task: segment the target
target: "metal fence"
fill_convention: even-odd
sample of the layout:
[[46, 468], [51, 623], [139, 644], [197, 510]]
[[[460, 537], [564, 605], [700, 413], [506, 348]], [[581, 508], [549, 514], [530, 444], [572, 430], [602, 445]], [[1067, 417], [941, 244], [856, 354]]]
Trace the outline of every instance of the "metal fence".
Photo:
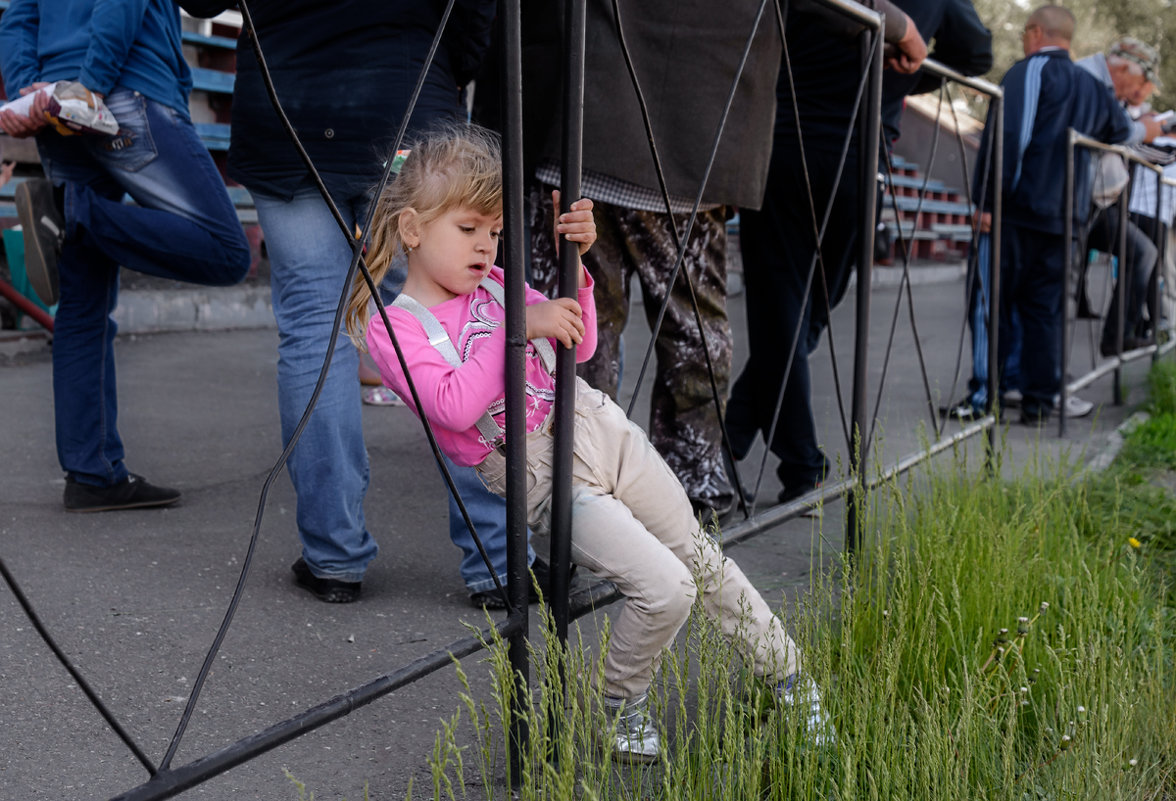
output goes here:
[[[867, 370], [875, 225], [879, 212], [879, 180], [893, 180], [893, 165], [888, 155], [880, 170], [879, 155], [886, 152], [880, 129], [883, 16], [850, 0], [821, 0], [826, 6], [863, 26], [857, 42], [863, 59], [854, 128], [846, 133], [846, 143], [856, 136], [860, 151], [860, 241], [857, 253], [854, 344], [849, 421], [843, 420], [849, 457], [849, 475], [807, 496], [761, 510], [745, 503], [743, 520], [725, 527], [719, 537], [725, 546], [742, 542], [802, 513], [816, 503], [847, 496], [846, 549], [855, 550], [863, 537], [857, 512], [868, 490], [972, 436], [988, 433], [988, 449], [995, 450], [995, 416], [989, 415], [952, 432], [940, 421], [921, 351], [918, 355], [935, 436], [929, 444], [873, 471], [866, 469], [886, 376], [877, 384], [873, 409]], [[523, 382], [526, 337], [523, 313], [523, 201], [520, 8], [518, 0], [500, 3], [504, 88], [504, 204], [507, 288], [507, 437], [508, 469], [507, 522], [510, 535], [507, 592], [509, 615], [494, 629], [509, 642], [511, 664], [524, 693], [530, 678], [526, 642], [529, 625], [524, 467]], [[482, 648], [492, 631], [461, 639], [257, 733], [179, 767], [170, 766], [210, 664], [230, 622], [245, 583], [269, 485], [284, 464], [285, 452], [274, 468], [260, 502], [257, 521], [237, 589], [166, 756], [155, 766], [104, 709], [107, 719], [150, 774], [148, 781], [116, 797], [141, 801], [171, 797], [406, 686]], [[557, 477], [552, 516], [552, 605], [558, 633], [566, 635], [568, 621], [620, 596], [614, 586], [600, 582], [569, 596], [571, 411], [573, 381], [560, 381], [556, 403]], [[563, 203], [579, 197], [579, 131], [582, 112], [585, 0], [572, 0], [563, 43], [568, 66], [564, 94]], [[1000, 88], [927, 60], [922, 69], [941, 78], [941, 107], [952, 108], [951, 86], [962, 86], [991, 98], [990, 121], [1000, 130], [1004, 104]], [[989, 354], [989, 398], [998, 397], [996, 332], [999, 318], [999, 270], [989, 263], [991, 277], [988, 321], [993, 334]], [[897, 228], [903, 256], [903, 282], [891, 324], [891, 339], [905, 296], [913, 329], [916, 317], [909, 285], [913, 248], [906, 245], [901, 213]], [[994, 136], [988, 162], [994, 193], [993, 260], [999, 252], [1001, 137]], [[519, 776], [518, 761], [528, 734], [522, 714], [515, 714], [509, 746], [512, 775]], [[762, 0], [747, 44], [773, 14], [783, 38], [783, 12], [778, 4]], [[971, 244], [965, 302], [978, 275], [976, 214], [970, 214]], [[574, 373], [574, 354], [567, 349], [560, 355], [559, 376]], [[247, 34], [252, 24], [246, 2], [240, 3], [247, 35], [265, 63], [255, 37]], [[957, 135], [965, 187], [970, 180], [962, 139]], [[35, 614], [6, 570], [5, 576], [36, 624]], [[358, 241], [350, 270], [366, 271]], [[962, 314], [956, 377], [962, 356], [966, 313]], [[925, 181], [917, 196], [916, 219], [925, 201], [928, 185]], [[565, 269], [575, 268], [573, 248], [564, 247]], [[724, 131], [721, 123], [715, 133], [712, 160]], [[689, 234], [690, 225], [677, 239], [680, 252]], [[721, 400], [715, 392], [716, 414], [721, 417]], [[85, 690], [84, 678], [66, 663]], [[38, 622], [38, 629], [51, 644], [51, 636]], [[700, 186], [695, 205], [696, 213], [704, 190]], [[280, 111], [280, 97], [270, 96]], [[732, 75], [732, 92], [740, 79]], [[444, 19], [433, 46], [444, 31]], [[932, 152], [938, 145], [938, 124]], [[576, 286], [574, 277], [562, 285]]]
[[[1128, 242], [1129, 203], [1137, 169], [1154, 177], [1156, 190], [1153, 220], [1162, 223], [1165, 191], [1176, 192], [1176, 178], [1166, 176], [1162, 167], [1152, 163], [1132, 148], [1103, 143], [1070, 129], [1067, 142], [1064, 219], [1064, 242], [1076, 244], [1065, 249], [1063, 301], [1071, 298], [1075, 250], [1080, 258], [1086, 259], [1086, 239], [1089, 233], [1089, 225], [1075, 231], [1074, 224], [1076, 207], [1090, 203], [1090, 197], [1076, 197], [1076, 158], [1081, 149], [1094, 155], [1105, 154], [1116, 156], [1136, 168], [1128, 170], [1128, 180], [1115, 202], [1119, 212], [1114, 255], [1118, 266], [1118, 290], [1114, 297], [1117, 324], [1114, 353], [1099, 364], [1092, 363], [1086, 372], [1068, 381], [1062, 381], [1060, 406], [1064, 408], [1068, 397], [1107, 374], [1114, 374], [1113, 397], [1116, 404], [1123, 403], [1122, 368], [1127, 363], [1147, 357], [1154, 360], [1176, 347], [1176, 340], [1160, 341], [1161, 327], [1160, 281], [1167, 253], [1168, 236], [1164, 235], [1172, 220], [1154, 226], [1153, 239], [1158, 253], [1154, 273], [1149, 283], [1149, 307], [1152, 314], [1150, 344], [1124, 351], [1125, 312], [1130, 294], [1128, 288], [1133, 278]], [[1077, 319], [1070, 318], [1067, 302], [1062, 303], [1061, 363], [1063, 375], [1067, 375]], [[1064, 436], [1066, 429], [1066, 416], [1060, 414], [1057, 435]]]

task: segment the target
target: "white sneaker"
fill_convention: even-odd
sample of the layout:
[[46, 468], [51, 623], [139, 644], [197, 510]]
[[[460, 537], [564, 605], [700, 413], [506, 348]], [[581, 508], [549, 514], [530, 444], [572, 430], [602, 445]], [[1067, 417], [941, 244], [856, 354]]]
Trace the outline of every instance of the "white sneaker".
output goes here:
[[620, 761], [649, 763], [658, 760], [660, 752], [660, 735], [648, 712], [648, 697], [646, 693], [632, 699], [624, 699], [605, 695], [604, 700], [606, 712], [614, 716], [615, 723], [603, 732], [606, 744], [611, 738], [614, 758]]
[[1022, 402], [1023, 398], [1022, 392], [1017, 389], [1010, 389], [1001, 394], [1001, 400], [1003, 409], [1010, 409], [1019, 408]]
[[1079, 418], [1090, 414], [1094, 407], [1094, 403], [1086, 400], [1076, 395], [1072, 394], [1067, 396], [1065, 405], [1064, 414], [1066, 418]]
[[814, 748], [836, 747], [836, 731], [822, 704], [820, 694], [815, 682], [806, 674], [794, 674], [777, 685], [777, 695], [786, 708], [796, 706], [807, 713], [803, 731], [807, 746]]

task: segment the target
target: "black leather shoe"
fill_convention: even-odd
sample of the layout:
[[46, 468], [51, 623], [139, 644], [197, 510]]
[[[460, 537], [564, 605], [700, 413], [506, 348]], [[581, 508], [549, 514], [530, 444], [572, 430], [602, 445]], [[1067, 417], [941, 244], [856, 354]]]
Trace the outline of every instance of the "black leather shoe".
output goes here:
[[320, 600], [329, 603], [350, 603], [355, 601], [360, 597], [362, 582], [347, 582], [336, 579], [318, 577], [313, 574], [303, 558], [299, 558], [291, 567], [297, 585], [307, 590]]
[[130, 474], [123, 482], [107, 487], [99, 487], [81, 483], [67, 477], [63, 498], [64, 509], [69, 512], [82, 513], [168, 506], [179, 500], [181, 493], [174, 489], [154, 486], [138, 475]]

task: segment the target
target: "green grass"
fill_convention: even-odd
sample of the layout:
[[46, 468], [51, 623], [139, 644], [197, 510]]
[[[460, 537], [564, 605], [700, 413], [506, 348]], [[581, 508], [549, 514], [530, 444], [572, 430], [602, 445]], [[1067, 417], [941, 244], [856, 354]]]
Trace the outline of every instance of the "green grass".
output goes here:
[[1176, 504], [1170, 487], [1176, 443], [1176, 369], [1164, 367], [1152, 374], [1149, 424], [1133, 432], [1113, 469], [1076, 481], [1066, 465], [1003, 482], [940, 466], [877, 490], [864, 511], [863, 549], [857, 559], [819, 577], [798, 604], [773, 599], [823, 692], [840, 737], [834, 753], [804, 749], [797, 717], [769, 702], [770, 694], [739, 668], [740, 659], [697, 608], [675, 648], [667, 654], [650, 695], [668, 747], [660, 764], [621, 768], [602, 749], [597, 733], [606, 725], [600, 694], [601, 655], [609, 633], [561, 648], [546, 625], [532, 649], [532, 688], [523, 705], [530, 736], [518, 773], [505, 764], [512, 703], [517, 689], [502, 642], [491, 642], [486, 655], [493, 687], [487, 698], [472, 690], [460, 664], [461, 704], [439, 731], [431, 760], [433, 799], [504, 798], [511, 783], [520, 799], [660, 799], [877, 799], [910, 800], [1176, 799], [1176, 538]]
[[[1176, 625], [1166, 571], [1148, 555], [1161, 545], [1162, 514], [1173, 501], [1152, 499], [1117, 473], [1075, 484], [1065, 475], [1025, 476], [1014, 484], [980, 480], [960, 472], [920, 477], [918, 494], [886, 486], [873, 495], [862, 554], [785, 611], [787, 623], [820, 685], [840, 736], [836, 753], [813, 753], [799, 745], [799, 721], [764, 701], [766, 693], [737, 669], [738, 657], [697, 610], [679, 647], [667, 655], [652, 697], [669, 747], [660, 765], [619, 769], [602, 750], [595, 735], [605, 724], [599, 701], [600, 641], [561, 650], [548, 634], [535, 653], [535, 689], [526, 717], [532, 736], [520, 776], [510, 776], [523, 799], [962, 799], [1156, 799], [1173, 797], [1176, 731]], [[513, 690], [503, 645], [491, 642], [490, 658], [496, 689], [488, 704], [476, 700], [466, 683], [463, 709], [439, 734], [434, 755], [434, 798], [502, 797], [508, 708]], [[567, 702], [562, 705], [557, 670], [561, 665], [569, 677]], [[476, 776], [467, 794], [462, 777]]]

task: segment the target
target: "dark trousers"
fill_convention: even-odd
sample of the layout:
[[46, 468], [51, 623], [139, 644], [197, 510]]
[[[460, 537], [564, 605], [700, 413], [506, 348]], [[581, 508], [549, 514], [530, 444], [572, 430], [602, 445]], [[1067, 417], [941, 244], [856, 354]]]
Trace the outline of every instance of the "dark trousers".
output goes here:
[[[1129, 215], [1123, 234], [1126, 238], [1126, 263], [1119, 265], [1119, 277], [1115, 283], [1102, 334], [1102, 342], [1108, 347], [1115, 343], [1118, 329], [1120, 287], [1125, 281], [1128, 291], [1125, 299], [1123, 335], [1126, 340], [1141, 335], [1144, 312], [1148, 302], [1148, 288], [1157, 257], [1157, 249], [1150, 234], [1142, 230], [1134, 221], [1134, 215]], [[1113, 204], [1101, 212], [1091, 227], [1088, 246], [1118, 257], [1120, 236], [1120, 208]]]
[[[816, 249], [813, 216], [804, 188], [804, 173], [798, 159], [788, 150], [784, 155], [773, 157], [762, 210], [740, 212], [740, 233], [746, 289], [745, 294], [750, 356], [733, 388], [727, 411], [728, 432], [737, 458], [747, 453], [757, 433], [767, 440], [777, 419], [768, 447], [781, 461], [776, 473], [786, 488], [812, 485], [827, 471], [827, 462], [818, 444], [812, 410], [808, 359], [828, 321], [828, 311], [844, 293], [855, 260], [858, 231], [858, 182], [856, 159], [851, 159], [844, 168], [810, 288], [806, 288]], [[835, 187], [837, 153], [808, 152], [808, 168], [818, 222]]]
[[1061, 370], [1061, 319], [1064, 267], [1064, 243], [1062, 234], [1052, 234], [1007, 222], [1002, 226], [1001, 259], [1001, 290], [999, 359], [1003, 372], [1010, 356], [1010, 344], [1014, 342], [1013, 315], [1018, 314], [1021, 326], [1021, 378], [1023, 396], [1022, 407], [1023, 415], [1045, 419], [1053, 409], [1054, 397], [1060, 390]]
[[[719, 398], [726, 394], [731, 369], [732, 339], [726, 306], [726, 210], [722, 207], [699, 213], [686, 246], [682, 269], [691, 276], [705, 332], [706, 352], [683, 275], [671, 287], [667, 284], [678, 256], [670, 225], [683, 232], [688, 216], [631, 209], [597, 201], [594, 208], [598, 239], [582, 260], [595, 283], [598, 336], [595, 356], [578, 367], [578, 374], [592, 386], [616, 398], [624, 364], [622, 333], [628, 321], [631, 280], [636, 275], [643, 296], [644, 312], [651, 329], [668, 291], [671, 298], [655, 342], [656, 365], [650, 396], [649, 439], [681, 481], [692, 501], [718, 508], [730, 506], [734, 493], [724, 467], [720, 429], [706, 357], [709, 351]], [[532, 286], [549, 295], [556, 289], [558, 265], [551, 233], [552, 207], [550, 188], [545, 186], [532, 211]]]

